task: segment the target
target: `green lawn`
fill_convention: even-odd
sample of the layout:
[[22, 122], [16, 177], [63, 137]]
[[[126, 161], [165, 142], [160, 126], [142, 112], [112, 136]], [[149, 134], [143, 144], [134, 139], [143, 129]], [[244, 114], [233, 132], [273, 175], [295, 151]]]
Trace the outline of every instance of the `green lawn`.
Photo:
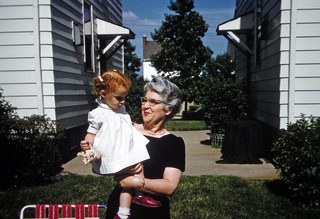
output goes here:
[[199, 130], [203, 130], [208, 129], [204, 121], [188, 120], [181, 120], [177, 119], [179, 120], [172, 120], [167, 122], [166, 124], [166, 128], [170, 131], [182, 131]]
[[[277, 181], [261, 181], [245, 180], [241, 178], [233, 176], [203, 176], [199, 177], [191, 176], [183, 176], [180, 184], [176, 192], [171, 198], [171, 215], [173, 219], [190, 218], [190, 219], [207, 218], [281, 218], [320, 218], [320, 209], [304, 209], [293, 205], [283, 193], [283, 190]], [[1, 205], [0, 212], [1, 218], [18, 218], [19, 211], [25, 205], [39, 203], [69, 203], [73, 204], [86, 203], [97, 203], [106, 205], [107, 199], [115, 183], [113, 182], [112, 177], [92, 176], [83, 176], [72, 175], [61, 177], [56, 183], [45, 186], [41, 186], [0, 192], [0, 201]]]

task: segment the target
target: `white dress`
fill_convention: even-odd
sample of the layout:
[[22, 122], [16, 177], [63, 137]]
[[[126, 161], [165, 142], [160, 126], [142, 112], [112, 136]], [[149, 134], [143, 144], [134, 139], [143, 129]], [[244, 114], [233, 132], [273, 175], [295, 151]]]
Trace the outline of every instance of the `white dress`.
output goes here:
[[87, 132], [96, 135], [94, 140], [93, 149], [101, 154], [101, 160], [92, 163], [93, 172], [103, 175], [114, 174], [125, 168], [139, 163], [150, 158], [145, 145], [150, 141], [133, 127], [131, 119], [129, 115], [125, 110], [125, 106], [124, 105], [117, 111], [112, 110], [108, 105], [102, 103], [102, 101], [97, 99], [98, 107], [88, 113], [88, 118], [89, 126]]

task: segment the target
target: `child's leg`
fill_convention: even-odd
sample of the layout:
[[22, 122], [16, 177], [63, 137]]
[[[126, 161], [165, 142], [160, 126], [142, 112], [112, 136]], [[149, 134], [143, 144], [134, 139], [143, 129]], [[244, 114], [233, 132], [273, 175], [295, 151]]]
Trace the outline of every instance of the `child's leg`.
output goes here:
[[124, 219], [126, 219], [130, 217], [130, 208], [131, 204], [132, 196], [129, 191], [122, 191], [120, 195], [119, 202], [119, 209], [117, 214], [119, 218]]
[[128, 191], [122, 191], [120, 195], [119, 206], [120, 207], [124, 208], [128, 208], [130, 209], [132, 197], [131, 193]]

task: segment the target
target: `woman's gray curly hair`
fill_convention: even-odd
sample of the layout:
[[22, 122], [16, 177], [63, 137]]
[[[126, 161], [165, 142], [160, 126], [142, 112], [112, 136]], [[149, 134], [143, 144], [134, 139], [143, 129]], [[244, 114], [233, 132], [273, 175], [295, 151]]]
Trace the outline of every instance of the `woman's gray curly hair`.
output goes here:
[[147, 83], [144, 87], [145, 93], [149, 91], [155, 92], [162, 96], [163, 97], [162, 101], [165, 103], [162, 103], [162, 104], [165, 110], [169, 110], [172, 109], [172, 113], [171, 114], [167, 116], [166, 120], [171, 120], [178, 111], [182, 100], [182, 94], [178, 86], [171, 82], [165, 79], [160, 76], [156, 76], [152, 81]]

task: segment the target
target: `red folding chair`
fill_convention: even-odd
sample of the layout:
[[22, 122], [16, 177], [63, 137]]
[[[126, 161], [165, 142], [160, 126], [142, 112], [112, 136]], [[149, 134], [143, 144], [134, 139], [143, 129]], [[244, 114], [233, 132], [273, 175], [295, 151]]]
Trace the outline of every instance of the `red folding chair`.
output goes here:
[[66, 218], [83, 219], [87, 218], [94, 219], [99, 219], [99, 215], [98, 209], [100, 208], [107, 209], [107, 207], [103, 205], [93, 204], [78, 204], [74, 205], [68, 204], [39, 204], [35, 205], [28, 205], [23, 207], [20, 212], [20, 219], [24, 219], [25, 210], [31, 208], [35, 209], [34, 218], [39, 219], [47, 218], [50, 219]]

